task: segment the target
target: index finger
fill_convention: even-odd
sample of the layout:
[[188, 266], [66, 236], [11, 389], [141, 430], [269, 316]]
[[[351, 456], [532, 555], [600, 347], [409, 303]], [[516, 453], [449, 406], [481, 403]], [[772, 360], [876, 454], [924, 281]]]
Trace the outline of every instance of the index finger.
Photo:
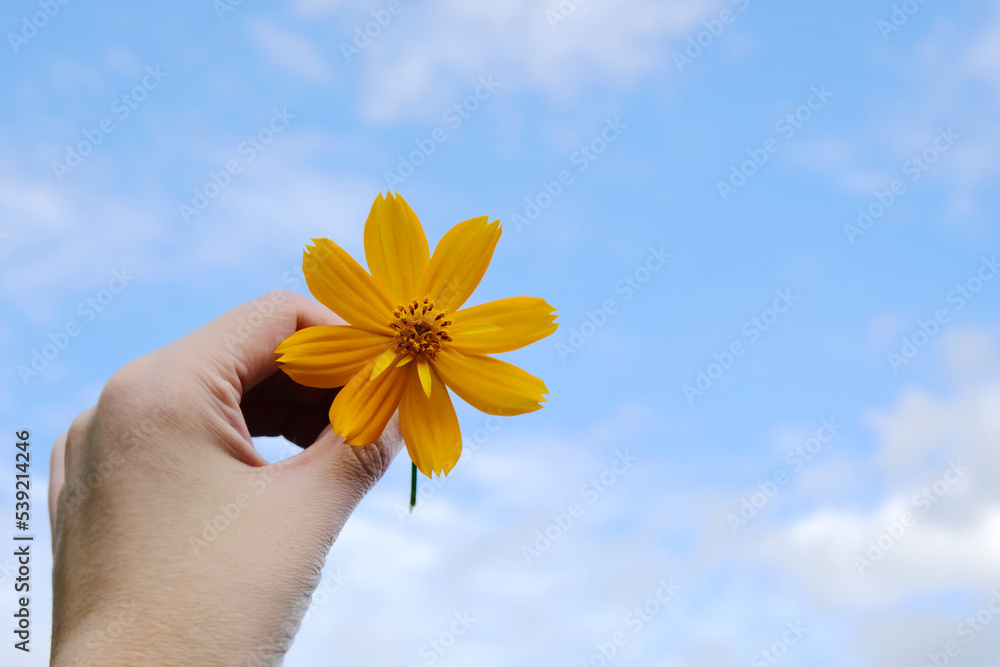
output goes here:
[[183, 354], [186, 359], [229, 382], [240, 396], [276, 372], [279, 368], [275, 350], [283, 340], [300, 329], [312, 326], [346, 324], [343, 320], [325, 307], [309, 298], [291, 291], [273, 291], [232, 310], [166, 348], [172, 353]]

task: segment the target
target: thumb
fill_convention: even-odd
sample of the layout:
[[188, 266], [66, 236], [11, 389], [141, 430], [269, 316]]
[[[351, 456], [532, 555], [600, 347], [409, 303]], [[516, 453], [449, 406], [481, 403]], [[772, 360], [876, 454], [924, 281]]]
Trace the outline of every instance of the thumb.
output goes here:
[[[379, 438], [374, 443], [364, 446], [349, 445], [328, 426], [313, 444], [300, 453], [275, 465], [277, 474], [289, 488], [292, 503], [298, 503], [295, 513], [307, 513], [302, 518], [315, 523], [315, 527], [324, 528], [333, 542], [343, 524], [364, 497], [382, 477], [404, 444], [398, 422], [398, 416], [394, 415]], [[306, 502], [309, 508], [302, 506]]]

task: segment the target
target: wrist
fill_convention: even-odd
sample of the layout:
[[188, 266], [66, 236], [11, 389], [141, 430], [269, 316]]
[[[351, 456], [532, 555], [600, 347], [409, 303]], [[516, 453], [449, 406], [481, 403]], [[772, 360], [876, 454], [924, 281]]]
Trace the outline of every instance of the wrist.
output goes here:
[[227, 667], [234, 664], [261, 667], [280, 664], [299, 625], [286, 632], [277, 632], [262, 622], [255, 628], [226, 613], [241, 605], [237, 603], [213, 617], [196, 613], [197, 604], [176, 603], [169, 607], [162, 601], [154, 605], [141, 605], [132, 600], [104, 603], [90, 608], [79, 618], [70, 623], [55, 621], [53, 629], [50, 667], [135, 667], [139, 666], [174, 667]]
[[154, 637], [147, 636], [144, 641], [140, 639], [139, 620], [139, 607], [134, 600], [124, 601], [100, 601], [91, 599], [95, 603], [84, 610], [76, 609], [75, 613], [58, 615], [54, 617], [50, 667], [96, 667], [100, 665], [119, 666], [146, 664], [166, 665], [177, 664], [176, 657], [163, 649], [171, 644], [170, 640], [162, 633]]

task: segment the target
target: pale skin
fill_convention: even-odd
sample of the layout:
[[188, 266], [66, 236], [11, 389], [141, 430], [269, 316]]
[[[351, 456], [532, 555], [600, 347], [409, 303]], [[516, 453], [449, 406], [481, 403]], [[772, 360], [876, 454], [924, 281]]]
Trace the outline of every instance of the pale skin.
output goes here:
[[[335, 390], [310, 389], [293, 384], [278, 368], [273, 351], [284, 338], [306, 326], [344, 323], [324, 307], [294, 292], [274, 292], [231, 311], [188, 336], [125, 365], [106, 384], [96, 405], [78, 416], [53, 446], [49, 495], [54, 547], [52, 665], [264, 666], [278, 663], [289, 647], [317, 585], [326, 555], [357, 504], [381, 477], [403, 444], [395, 417], [375, 445], [353, 448], [331, 433], [327, 414]], [[282, 435], [307, 449], [271, 466], [256, 451], [250, 438], [256, 435]]]

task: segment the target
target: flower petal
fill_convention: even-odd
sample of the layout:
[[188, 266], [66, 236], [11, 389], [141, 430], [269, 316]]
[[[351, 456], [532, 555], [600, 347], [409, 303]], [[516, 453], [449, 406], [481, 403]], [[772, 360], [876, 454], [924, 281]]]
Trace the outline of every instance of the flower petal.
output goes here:
[[384, 198], [380, 195], [375, 199], [365, 226], [364, 241], [366, 258], [372, 277], [386, 295], [398, 305], [408, 303], [419, 296], [417, 290], [430, 256], [427, 239], [418, 218], [402, 196], [389, 193]]
[[349, 445], [363, 446], [373, 443], [379, 437], [398, 406], [409, 375], [409, 368], [399, 368], [394, 365], [373, 379], [369, 379], [375, 362], [372, 360], [344, 386], [336, 396], [330, 410], [330, 420], [334, 433], [342, 436]]
[[490, 354], [515, 350], [535, 342], [553, 333], [559, 325], [555, 323], [554, 308], [542, 299], [534, 297], [512, 297], [460, 310], [450, 316], [451, 324], [447, 330], [453, 341], [449, 346], [464, 354]]
[[416, 373], [411, 372], [400, 403], [400, 426], [410, 457], [419, 470], [429, 477], [434, 473], [447, 474], [459, 459], [462, 449], [462, 442], [458, 419], [446, 386], [432, 369], [430, 374], [433, 388], [429, 396], [425, 392]]
[[381, 355], [376, 359], [370, 375], [368, 379], [374, 379], [392, 364], [397, 364], [398, 356], [393, 345], [384, 350]]
[[432, 390], [433, 383], [432, 380], [432, 372], [429, 363], [423, 359], [419, 359], [417, 362], [418, 375], [421, 386], [426, 396], [430, 397]]
[[496, 245], [501, 235], [500, 221], [489, 223], [487, 215], [460, 223], [447, 232], [436, 247], [424, 274], [419, 293], [429, 296], [438, 310], [456, 310], [471, 296], [488, 268]]
[[393, 305], [368, 273], [342, 248], [328, 239], [312, 239], [316, 246], [308, 246], [303, 258], [303, 270], [308, 287], [315, 298], [353, 326], [375, 333], [393, 335], [389, 324], [392, 320]]
[[306, 386], [320, 388], [334, 388], [343, 386], [368, 363], [391, 345], [390, 337], [371, 333], [351, 326], [329, 325], [308, 327], [296, 332], [284, 340], [275, 351], [280, 356], [277, 360], [284, 372], [296, 382]]
[[543, 381], [515, 366], [492, 357], [481, 355], [466, 356], [449, 348], [443, 348], [433, 361], [433, 367], [448, 387], [464, 400], [477, 409], [488, 414], [504, 416], [522, 414], [540, 409], [548, 391]]

